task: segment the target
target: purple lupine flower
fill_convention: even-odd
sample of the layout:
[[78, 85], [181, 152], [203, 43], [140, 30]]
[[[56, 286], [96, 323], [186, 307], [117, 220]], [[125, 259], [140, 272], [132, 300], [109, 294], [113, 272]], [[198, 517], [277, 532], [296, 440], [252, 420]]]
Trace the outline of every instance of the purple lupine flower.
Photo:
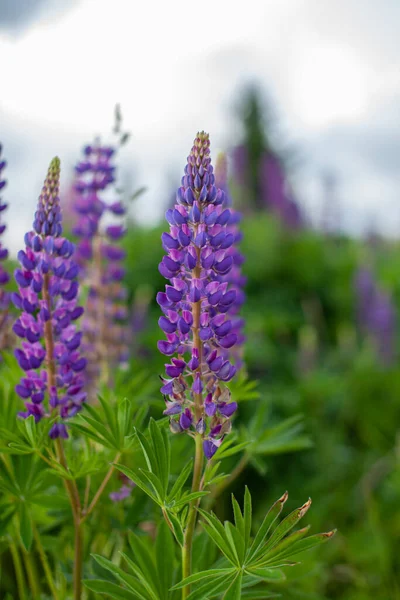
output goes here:
[[229, 229], [231, 210], [225, 207], [225, 192], [216, 187], [210, 156], [209, 135], [201, 131], [196, 137], [188, 159], [181, 185], [178, 189], [174, 208], [167, 211], [166, 215], [171, 231], [162, 235], [162, 241], [166, 254], [159, 266], [160, 273], [171, 282], [157, 296], [157, 301], [164, 313], [158, 321], [167, 338], [158, 342], [159, 351], [172, 359], [166, 366], [166, 373], [161, 390], [166, 400], [165, 414], [170, 415], [170, 425], [173, 432], [187, 431], [194, 435], [202, 435], [204, 454], [210, 459], [230, 428], [229, 419], [237, 408], [236, 403], [231, 402], [229, 389], [223, 384], [234, 377], [236, 368], [225, 355], [225, 350], [236, 344], [237, 336], [232, 331], [232, 322], [228, 314], [236, 299], [236, 292], [228, 282], [220, 279], [231, 271], [234, 261], [230, 251], [234, 238]]
[[[8, 258], [8, 250], [3, 245], [1, 241], [1, 235], [5, 232], [6, 226], [2, 221], [2, 217], [7, 205], [0, 196], [0, 350], [7, 345], [8, 321], [9, 294], [5, 291], [4, 286], [9, 282], [9, 275], [1, 263]], [[7, 181], [2, 177], [2, 172], [6, 165], [6, 161], [2, 157], [2, 147], [0, 144], [0, 193], [5, 188]]]
[[39, 200], [32, 230], [25, 235], [26, 248], [17, 253], [21, 268], [16, 270], [15, 278], [20, 290], [11, 296], [16, 307], [21, 310], [21, 314], [13, 326], [14, 333], [23, 340], [20, 347], [14, 351], [20, 367], [26, 372], [16, 387], [17, 394], [25, 401], [25, 411], [18, 414], [22, 417], [33, 415], [37, 422], [46, 416], [59, 415], [60, 419], [51, 427], [50, 438], [67, 437], [67, 431], [63, 420], [76, 414], [85, 400], [83, 371], [87, 360], [81, 356], [79, 350], [81, 335], [74, 322], [83, 314], [83, 309], [77, 305], [78, 284], [76, 278], [78, 265], [72, 260], [74, 245], [62, 235], [62, 218], [59, 200], [60, 161], [55, 157], [50, 165]]
[[[87, 382], [93, 394], [100, 381], [109, 382], [113, 368], [127, 359], [128, 333], [125, 323], [128, 317], [126, 306], [126, 292], [121, 282], [125, 273], [121, 263], [125, 256], [125, 252], [118, 244], [125, 234], [125, 228], [119, 218], [126, 213], [122, 203], [116, 200], [108, 203], [104, 197], [115, 180], [114, 148], [100, 145], [97, 141], [93, 146], [85, 147], [83, 160], [78, 163], [75, 169], [77, 176], [74, 188], [76, 193], [75, 210], [80, 216], [72, 232], [80, 238], [77, 247], [78, 260], [80, 267], [80, 277], [88, 287], [88, 299], [82, 326], [84, 338], [83, 345], [88, 361], [88, 367], [86, 371]], [[105, 225], [104, 220], [105, 216], [112, 221]]]
[[285, 226], [289, 229], [295, 230], [300, 228], [304, 222], [298, 205], [288, 192], [285, 174], [281, 164], [277, 157], [267, 152], [262, 158], [260, 166], [260, 187], [262, 196], [266, 207], [277, 215]]
[[228, 233], [233, 236], [233, 242], [227, 252], [233, 259], [233, 264], [231, 269], [227, 274], [219, 276], [221, 282], [227, 281], [230, 285], [230, 289], [236, 291], [236, 296], [234, 301], [227, 312], [231, 320], [232, 325], [231, 332], [235, 334], [237, 339], [233, 347], [227, 350], [227, 356], [231, 357], [236, 367], [239, 368], [243, 365], [243, 346], [245, 339], [243, 330], [244, 326], [244, 320], [240, 316], [240, 311], [245, 299], [244, 289], [247, 280], [242, 271], [242, 265], [245, 259], [238, 247], [243, 237], [239, 227], [242, 217], [241, 213], [233, 209], [227, 181], [227, 161], [225, 153], [220, 153], [216, 160], [215, 179], [216, 185], [224, 191], [225, 197], [225, 206], [230, 208], [230, 218], [227, 224]]
[[372, 339], [377, 351], [378, 356], [382, 365], [389, 366], [393, 363], [395, 356], [395, 347], [396, 313], [391, 299], [388, 294], [379, 289], [371, 271], [365, 267], [359, 269], [355, 278], [355, 288], [357, 299], [357, 317], [360, 328], [365, 335], [369, 335]]
[[120, 473], [119, 478], [123, 483], [121, 487], [117, 490], [110, 493], [109, 498], [114, 502], [119, 502], [124, 500], [130, 496], [134, 487], [135, 487], [135, 483], [131, 479], [124, 475], [125, 474]]

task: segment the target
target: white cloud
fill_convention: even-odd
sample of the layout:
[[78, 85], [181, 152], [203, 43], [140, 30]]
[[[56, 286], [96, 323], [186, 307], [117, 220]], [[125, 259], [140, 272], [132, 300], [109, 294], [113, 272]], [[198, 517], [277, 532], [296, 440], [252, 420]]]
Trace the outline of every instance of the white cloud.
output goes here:
[[[233, 115], [233, 95], [245, 81], [257, 79], [269, 90], [283, 119], [283, 125], [293, 138], [299, 138], [311, 160], [304, 169], [303, 180], [319, 178], [320, 169], [332, 162], [346, 179], [346, 164], [337, 157], [344, 151], [339, 138], [334, 149], [326, 148], [316, 155], [315, 150], [328, 130], [335, 127], [344, 128], [369, 122], [383, 104], [400, 92], [400, 79], [395, 58], [400, 46], [390, 19], [398, 13], [396, 2], [386, 0], [373, 9], [358, 0], [337, 0], [333, 3], [322, 3], [318, 0], [247, 0], [246, 4], [224, 0], [204, 0], [199, 4], [189, 4], [184, 0], [164, 2], [135, 2], [129, 0], [83, 0], [57, 20], [42, 20], [18, 40], [0, 35], [0, 54], [2, 58], [2, 85], [0, 112], [8, 121], [2, 131], [5, 155], [8, 142], [14, 144], [8, 174], [9, 180], [10, 220], [29, 226], [29, 210], [21, 216], [20, 205], [31, 209], [40, 190], [37, 184], [44, 176], [48, 161], [55, 153], [60, 155], [66, 173], [84, 142], [111, 129], [113, 107], [117, 101], [121, 103], [126, 124], [133, 132], [132, 142], [125, 152], [124, 165], [133, 165], [139, 176], [138, 183], [148, 185], [149, 193], [138, 205], [142, 219], [153, 218], [170, 193], [164, 176], [168, 172], [178, 179], [194, 134], [200, 127], [211, 131], [214, 149], [233, 143], [237, 130]], [[368, 210], [374, 210], [376, 195], [367, 194]], [[365, 155], [356, 175], [361, 178], [367, 164]], [[347, 202], [348, 220], [351, 226], [353, 203]], [[379, 174], [374, 174], [374, 187], [379, 185]], [[374, 26], [384, 20], [388, 28]], [[386, 193], [389, 186], [386, 179], [382, 183]], [[349, 169], [349, 178], [354, 177], [354, 169]], [[365, 192], [360, 185], [355, 195]]]

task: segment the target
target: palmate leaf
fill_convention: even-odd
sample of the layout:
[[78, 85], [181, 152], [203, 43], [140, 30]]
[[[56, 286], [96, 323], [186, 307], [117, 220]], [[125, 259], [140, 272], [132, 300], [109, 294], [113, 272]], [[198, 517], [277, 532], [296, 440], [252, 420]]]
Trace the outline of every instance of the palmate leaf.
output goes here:
[[122, 453], [132, 448], [134, 440], [134, 422], [138, 424], [142, 422], [144, 408], [140, 407], [134, 414], [133, 403], [126, 398], [117, 401], [116, 405], [111, 405], [111, 401], [99, 396], [99, 406], [94, 407], [87, 403], [84, 403], [84, 411], [79, 413], [69, 424], [75, 431], [92, 440], [106, 448], [112, 449]]
[[[288, 535], [306, 513], [311, 504], [311, 500], [292, 512], [276, 526], [277, 520], [288, 497], [286, 492], [270, 508], [253, 540], [250, 539], [252, 522], [251, 495], [246, 487], [243, 511], [234, 497], [232, 499], [234, 523], [229, 522], [221, 523], [214, 514], [199, 509], [204, 530], [229, 562], [232, 567], [205, 571], [192, 575], [176, 585], [174, 590], [196, 583], [196, 589], [188, 596], [192, 600], [200, 600], [204, 598], [220, 597], [224, 600], [239, 600], [242, 596], [242, 588], [254, 586], [263, 581], [270, 583], [278, 583], [286, 578], [281, 568], [293, 564], [290, 560], [296, 555], [326, 541], [333, 536], [334, 532], [305, 537], [310, 528], [306, 527]], [[268, 597], [268, 595], [260, 596], [249, 592], [245, 597]], [[220, 584], [225, 586], [221, 597]], [[259, 595], [258, 590], [252, 590]]]
[[135, 434], [147, 468], [138, 467], [131, 469], [119, 464], [115, 465], [116, 469], [125, 474], [160, 507], [164, 516], [174, 533], [175, 537], [179, 544], [183, 545], [183, 525], [182, 520], [185, 507], [195, 500], [210, 493], [206, 491], [194, 492], [184, 491], [184, 487], [192, 471], [192, 461], [188, 462], [170, 489], [169, 488], [171, 456], [169, 437], [166, 430], [167, 420], [157, 421], [151, 418], [146, 436], [137, 430]]
[[83, 581], [84, 585], [90, 590], [94, 592], [108, 597], [117, 600], [137, 600], [138, 598], [142, 600], [147, 600], [147, 598], [138, 594], [134, 593], [123, 588], [116, 584], [102, 580], [89, 579]]
[[[107, 559], [97, 555], [92, 556], [102, 568], [109, 572], [117, 579], [119, 583], [97, 580], [93, 583], [93, 579], [85, 582], [89, 589], [106, 594], [109, 589], [112, 598], [133, 597], [143, 600], [177, 600], [179, 593], [169, 590], [175, 582], [177, 569], [175, 557], [173, 537], [166, 523], [162, 521], [159, 526], [155, 544], [146, 543], [146, 539], [131, 533], [129, 535], [129, 544], [131, 548], [131, 555], [120, 552], [126, 565], [127, 571]], [[102, 590], [100, 583], [111, 584]], [[132, 596], [122, 596], [128, 592]]]

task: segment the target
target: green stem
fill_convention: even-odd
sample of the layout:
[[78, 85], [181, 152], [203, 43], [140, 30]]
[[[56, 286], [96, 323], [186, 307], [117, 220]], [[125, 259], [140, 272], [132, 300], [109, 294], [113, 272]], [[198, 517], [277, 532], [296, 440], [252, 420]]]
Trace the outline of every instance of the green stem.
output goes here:
[[102, 482], [93, 499], [85, 513], [83, 515], [81, 520], [82, 524], [91, 513], [94, 509], [97, 504], [107, 485], [114, 471], [114, 464], [118, 462], [121, 456], [121, 452], [118, 452], [115, 457], [113, 463], [110, 468]]
[[33, 560], [32, 554], [23, 549], [22, 551], [24, 560], [25, 570], [26, 571], [29, 584], [32, 595], [35, 598], [40, 596], [40, 592], [39, 585], [37, 579], [37, 572], [34, 564], [32, 558]]
[[[187, 524], [184, 537], [184, 544], [182, 550], [182, 577], [185, 578], [191, 574], [193, 537], [196, 523], [198, 500], [196, 499], [190, 503]], [[200, 490], [203, 462], [202, 435], [196, 434], [195, 439], [196, 449], [193, 475], [192, 492], [196, 492]], [[190, 586], [185, 586], [182, 590], [182, 600], [184, 600], [190, 595]]]
[[[74, 596], [74, 600], [80, 600], [82, 592], [82, 571], [83, 549], [83, 535], [81, 519], [81, 506], [78, 489], [74, 480], [70, 480], [64, 479], [64, 483], [69, 497], [73, 515], [75, 539], [74, 544], [74, 570], [73, 574]], [[61, 438], [57, 438], [55, 442], [58, 460], [62, 467], [68, 471], [68, 467]]]
[[48, 586], [52, 595], [54, 600], [58, 600], [59, 596], [53, 580], [52, 572], [49, 565], [45, 551], [41, 542], [40, 536], [38, 530], [34, 524], [33, 531], [34, 537], [43, 568]]
[[12, 557], [19, 596], [20, 600], [26, 600], [26, 593], [25, 595], [26, 590], [25, 579], [23, 571], [22, 565], [17, 546], [14, 542], [10, 542], [10, 549]]

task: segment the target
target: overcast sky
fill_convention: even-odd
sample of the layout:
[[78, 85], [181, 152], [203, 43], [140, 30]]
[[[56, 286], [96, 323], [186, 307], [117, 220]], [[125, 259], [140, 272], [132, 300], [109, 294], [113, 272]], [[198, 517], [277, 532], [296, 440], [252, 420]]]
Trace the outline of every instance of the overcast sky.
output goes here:
[[211, 134], [213, 152], [235, 145], [239, 134], [232, 107], [245, 82], [258, 81], [272, 99], [287, 141], [294, 143], [302, 156], [302, 167], [296, 174], [296, 187], [300, 200], [316, 223], [320, 218], [322, 200], [321, 173], [329, 171], [336, 175], [342, 227], [357, 234], [372, 226], [393, 236], [400, 233], [400, 0], [328, 0], [202, 0], [201, 4], [182, 0], [157, 1], [111, 0], [0, 0], [0, 54], [1, 58], [0, 137], [9, 166], [7, 172], [9, 184], [3, 197], [10, 202], [8, 243], [15, 249], [32, 220], [32, 215], [48, 163], [56, 153], [62, 159], [64, 187], [83, 145], [99, 133], [106, 140], [112, 125], [114, 103], [121, 103], [125, 124], [132, 132], [132, 139], [121, 155], [122, 164], [133, 172], [135, 185], [147, 185], [148, 192], [137, 205], [140, 220], [157, 219], [171, 192], [171, 180], [178, 182], [196, 130], [205, 129]]

